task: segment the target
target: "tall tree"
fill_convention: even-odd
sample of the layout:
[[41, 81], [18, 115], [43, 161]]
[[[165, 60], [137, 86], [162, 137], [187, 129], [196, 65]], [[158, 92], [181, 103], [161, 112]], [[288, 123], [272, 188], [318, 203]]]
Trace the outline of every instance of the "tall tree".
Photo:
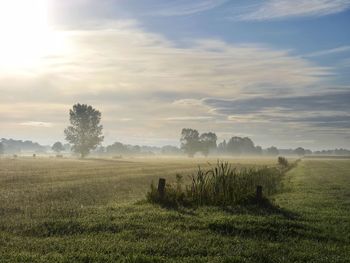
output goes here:
[[200, 142], [199, 139], [199, 134], [197, 130], [188, 128], [184, 128], [183, 130], [182, 128], [180, 143], [181, 141], [181, 148], [189, 157], [193, 157], [195, 154], [199, 149]]
[[64, 147], [62, 143], [58, 141], [59, 142], [55, 142], [52, 147], [51, 149], [57, 153], [59, 153], [64, 150]]
[[103, 127], [100, 123], [101, 117], [101, 113], [95, 109], [91, 106], [84, 104], [75, 104], [69, 113], [71, 126], [67, 127], [64, 132], [66, 137], [67, 141], [72, 144], [72, 150], [77, 153], [83, 158], [88, 155], [90, 151], [95, 149], [103, 140], [102, 131]]
[[204, 156], [208, 156], [210, 150], [215, 149], [216, 149], [217, 145], [217, 137], [215, 133], [209, 132], [208, 133], [204, 133], [200, 135], [199, 139], [200, 143], [200, 150], [203, 154]]

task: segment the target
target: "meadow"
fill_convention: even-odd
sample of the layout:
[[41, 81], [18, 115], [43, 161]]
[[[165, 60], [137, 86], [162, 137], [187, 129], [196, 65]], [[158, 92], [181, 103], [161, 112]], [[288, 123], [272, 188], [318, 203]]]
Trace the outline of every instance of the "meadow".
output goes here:
[[[146, 202], [146, 195], [152, 181], [156, 183], [159, 177], [164, 177], [170, 182], [175, 182], [175, 174], [182, 174], [185, 181], [191, 182], [190, 175], [196, 172], [199, 164], [204, 168], [209, 167], [208, 162], [215, 164], [216, 159], [159, 158], [94, 159], [22, 158], [15, 159], [7, 158], [0, 159], [0, 262], [188, 262], [350, 262], [350, 160], [303, 160], [283, 177], [283, 188], [271, 197], [267, 205], [240, 205], [223, 207], [203, 206], [196, 208], [166, 208]], [[276, 159], [263, 158], [257, 159], [225, 159], [235, 168], [250, 168], [276, 165]]]

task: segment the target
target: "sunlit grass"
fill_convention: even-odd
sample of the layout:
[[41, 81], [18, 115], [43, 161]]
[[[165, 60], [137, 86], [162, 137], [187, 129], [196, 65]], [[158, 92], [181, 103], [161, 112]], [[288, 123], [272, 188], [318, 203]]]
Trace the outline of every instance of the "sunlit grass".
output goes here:
[[[169, 159], [91, 160], [18, 158], [17, 160], [0, 159], [0, 262], [269, 262], [346, 262], [350, 255], [350, 213], [349, 193], [350, 187], [350, 162], [341, 160], [303, 161], [283, 178], [283, 191], [271, 196], [271, 205], [266, 207], [246, 206], [235, 206], [227, 208], [205, 206], [194, 209], [184, 208], [179, 210], [167, 209], [143, 201], [151, 182], [163, 177], [174, 183], [176, 173], [191, 174], [196, 173], [198, 162], [206, 170], [209, 166], [206, 159]], [[231, 160], [232, 167], [258, 167], [275, 164], [277, 159], [256, 160], [252, 159], [238, 160]], [[191, 183], [191, 179], [184, 176], [184, 183]], [[211, 159], [210, 163], [215, 164], [217, 159]]]

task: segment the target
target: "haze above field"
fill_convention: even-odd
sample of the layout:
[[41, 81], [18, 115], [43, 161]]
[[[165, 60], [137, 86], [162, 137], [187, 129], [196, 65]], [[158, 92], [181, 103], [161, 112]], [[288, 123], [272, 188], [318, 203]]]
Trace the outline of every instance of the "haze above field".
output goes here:
[[118, 141], [132, 144], [153, 145], [179, 145], [180, 129], [189, 127], [197, 129], [201, 132], [214, 131], [218, 136], [219, 141], [235, 136], [248, 136], [264, 148], [274, 145], [284, 148], [293, 148], [300, 146], [312, 149], [350, 147], [350, 78], [348, 73], [350, 65], [350, 34], [348, 28], [350, 21], [350, 0], [344, 0], [293, 0], [238, 1], [218, 0], [193, 1], [135, 0], [32, 0], [0, 0], [0, 137], [31, 140], [46, 144], [64, 140], [63, 130], [68, 124], [68, 110], [77, 102], [90, 104], [101, 111], [106, 145]]

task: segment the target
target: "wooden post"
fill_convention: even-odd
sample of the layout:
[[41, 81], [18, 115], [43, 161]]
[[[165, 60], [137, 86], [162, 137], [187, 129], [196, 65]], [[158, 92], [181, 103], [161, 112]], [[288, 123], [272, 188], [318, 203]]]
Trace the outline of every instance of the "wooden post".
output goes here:
[[165, 192], [165, 188], [166, 180], [164, 178], [160, 178], [159, 180], [158, 187], [158, 192], [161, 199], [163, 199]]
[[262, 191], [262, 186], [258, 185], [256, 189], [256, 199], [257, 203], [261, 203], [263, 198]]

